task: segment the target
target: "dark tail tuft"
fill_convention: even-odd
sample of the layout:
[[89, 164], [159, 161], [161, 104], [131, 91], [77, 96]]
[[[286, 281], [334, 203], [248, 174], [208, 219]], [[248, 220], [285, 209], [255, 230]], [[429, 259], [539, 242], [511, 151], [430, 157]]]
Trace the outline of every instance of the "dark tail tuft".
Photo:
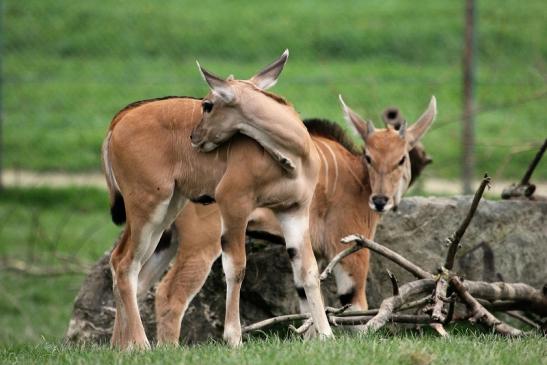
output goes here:
[[122, 196], [120, 192], [115, 192], [114, 201], [113, 205], [111, 207], [111, 213], [112, 221], [117, 225], [121, 225], [125, 223], [126, 221], [126, 214], [123, 196]]

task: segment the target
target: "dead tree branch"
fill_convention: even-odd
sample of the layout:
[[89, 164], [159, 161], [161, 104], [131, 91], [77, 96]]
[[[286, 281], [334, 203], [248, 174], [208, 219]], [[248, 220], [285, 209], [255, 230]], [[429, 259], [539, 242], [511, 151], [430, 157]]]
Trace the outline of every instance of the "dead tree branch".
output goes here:
[[475, 213], [479, 203], [484, 193], [485, 188], [490, 184], [491, 179], [486, 173], [481, 183], [475, 194], [469, 210], [465, 218], [457, 230], [445, 240], [449, 245], [449, 247], [444, 265], [439, 269], [439, 273], [433, 297], [433, 303], [432, 318], [442, 322], [445, 320], [445, 316], [443, 312], [444, 306], [443, 298], [446, 298], [448, 287], [448, 277], [454, 265], [455, 256], [460, 245], [460, 242]]
[[454, 263], [454, 259], [462, 237], [470, 223], [475, 213], [479, 203], [484, 193], [485, 188], [490, 184], [491, 179], [486, 173], [482, 181], [474, 196], [472, 203], [467, 215], [462, 223], [456, 231], [446, 240], [449, 245], [449, 248], [444, 266], [448, 270], [452, 270]]
[[[335, 256], [320, 275], [320, 280], [323, 281], [329, 276], [336, 265], [343, 259], [347, 256], [364, 248], [362, 241], [355, 241], [355, 244], [351, 247], [342, 251]], [[348, 241], [343, 243], [348, 243], [352, 241]]]
[[495, 317], [478, 302], [469, 292], [457, 276], [451, 276], [450, 282], [460, 297], [467, 305], [471, 315], [470, 321], [478, 321], [483, 323], [487, 326], [492, 328], [497, 332], [503, 335], [512, 337], [523, 335], [523, 332], [513, 327], [506, 324]]
[[422, 279], [420, 280], [413, 281], [404, 285], [399, 288], [399, 295], [385, 299], [380, 306], [379, 311], [366, 325], [364, 329], [367, 332], [375, 332], [386, 324], [390, 319], [395, 311], [408, 301], [410, 297], [432, 291], [435, 283], [432, 279]]
[[394, 274], [388, 269], [387, 268], [387, 273], [389, 277], [392, 284], [393, 294], [395, 296], [399, 295], [399, 287], [398, 282]]
[[344, 237], [340, 242], [347, 243], [353, 241], [359, 242], [364, 247], [385, 257], [397, 264], [412, 274], [419, 279], [432, 279], [435, 277], [433, 275], [392, 250], [373, 241], [365, 238], [360, 235], [355, 234]]
[[539, 163], [543, 155], [547, 149], [547, 139], [545, 139], [543, 144], [528, 167], [524, 175], [521, 180], [518, 184], [513, 184], [503, 190], [501, 195], [502, 199], [507, 199], [523, 197], [531, 198], [534, 193], [536, 189], [536, 185], [529, 183], [532, 175]]

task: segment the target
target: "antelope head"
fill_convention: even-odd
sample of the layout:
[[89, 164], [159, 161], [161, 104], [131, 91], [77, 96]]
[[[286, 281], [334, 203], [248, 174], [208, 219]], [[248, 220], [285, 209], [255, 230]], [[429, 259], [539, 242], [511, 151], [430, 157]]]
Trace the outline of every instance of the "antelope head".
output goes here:
[[[260, 92], [268, 89], [275, 85], [288, 58], [289, 52], [286, 50], [278, 59], [248, 80], [236, 80], [233, 76], [223, 79], [206, 70], [197, 63], [200, 73], [210, 89], [209, 93], [202, 101], [202, 119], [192, 132], [191, 137], [192, 146], [203, 152], [208, 152], [217, 148], [219, 144], [228, 139], [241, 129], [242, 124], [249, 123], [261, 111], [253, 110], [257, 114], [242, 109], [242, 98], [245, 94], [246, 102], [253, 99], [259, 103]], [[254, 91], [254, 95], [249, 94]], [[252, 108], [250, 105], [247, 109]]]
[[364, 142], [363, 157], [363, 162], [367, 167], [371, 192], [368, 204], [374, 211], [381, 212], [387, 211], [398, 205], [409, 184], [411, 175], [411, 169], [408, 152], [418, 143], [435, 119], [436, 113], [436, 100], [433, 95], [426, 110], [413, 125], [408, 127], [396, 109], [388, 110], [384, 117], [386, 124], [386, 129], [376, 129], [371, 121], [365, 121], [356, 113], [348, 107], [340, 96], [345, 119], [353, 130], [362, 137]]

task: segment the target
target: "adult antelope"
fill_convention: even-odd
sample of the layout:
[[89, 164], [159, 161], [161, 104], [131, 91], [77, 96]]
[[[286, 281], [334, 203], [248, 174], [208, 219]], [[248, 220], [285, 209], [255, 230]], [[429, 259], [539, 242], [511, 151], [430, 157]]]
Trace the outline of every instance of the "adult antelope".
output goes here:
[[[281, 98], [265, 91], [275, 83], [288, 57], [287, 50], [279, 59], [249, 80], [221, 79], [200, 68], [200, 72], [212, 91], [202, 100], [187, 98], [169, 98], [139, 102], [129, 105], [114, 117], [103, 145], [103, 164], [110, 193], [113, 219], [117, 223], [127, 222], [124, 231], [111, 256], [114, 296], [117, 309], [111, 344], [124, 348], [148, 348], [149, 344], [144, 331], [137, 304], [138, 277], [143, 265], [153, 253], [162, 234], [188, 201], [209, 202], [216, 200], [220, 214], [222, 258], [227, 285], [227, 295], [224, 339], [234, 347], [241, 343], [241, 329], [239, 317], [239, 293], [245, 270], [245, 228], [249, 214], [257, 207], [271, 207], [279, 220], [288, 247], [298, 253], [300, 259], [293, 262], [296, 284], [305, 289], [318, 332], [324, 337], [332, 336], [320, 294], [317, 265], [312, 251], [309, 233], [309, 209], [320, 166], [320, 158], [303, 123], [293, 108]], [[217, 147], [218, 140], [229, 138], [238, 131], [251, 135], [253, 139], [238, 135], [212, 153], [200, 153], [194, 146], [204, 151]], [[211, 125], [230, 125], [223, 130], [212, 130]]]
[[[380, 213], [388, 210], [398, 204], [411, 179], [411, 166], [408, 153], [418, 142], [432, 123], [436, 114], [436, 102], [433, 96], [427, 109], [415, 124], [407, 128], [399, 113], [385, 117], [386, 129], [376, 130], [371, 122], [366, 122], [342, 102], [345, 117], [362, 138], [365, 144], [362, 150], [357, 149], [339, 126], [331, 122], [320, 120], [310, 120], [306, 125], [321, 159], [321, 170], [311, 205], [310, 226], [313, 249], [317, 255], [330, 261], [338, 253], [345, 248], [340, 242], [341, 238], [352, 233], [358, 233], [373, 239]], [[174, 230], [178, 236], [179, 247], [175, 262], [158, 287], [156, 297], [157, 338], [160, 343], [178, 343], [181, 321], [187, 306], [203, 285], [214, 261], [221, 254], [219, 209], [214, 205], [188, 204], [174, 223]], [[334, 271], [338, 294], [342, 304], [351, 303], [354, 310], [367, 310], [365, 288], [369, 262], [369, 250], [361, 250], [343, 259]], [[248, 233], [266, 232], [270, 237], [285, 235], [285, 239], [292, 239], [279, 224], [273, 214], [268, 209], [258, 209], [251, 215], [247, 229]], [[175, 245], [166, 240], [166, 245], [155, 254], [159, 258], [146, 264], [141, 280], [143, 292], [164, 272], [171, 258], [175, 253]], [[307, 291], [296, 280], [299, 299], [302, 312], [309, 312]], [[288, 244], [287, 249], [289, 258], [293, 262], [301, 260], [301, 253]]]

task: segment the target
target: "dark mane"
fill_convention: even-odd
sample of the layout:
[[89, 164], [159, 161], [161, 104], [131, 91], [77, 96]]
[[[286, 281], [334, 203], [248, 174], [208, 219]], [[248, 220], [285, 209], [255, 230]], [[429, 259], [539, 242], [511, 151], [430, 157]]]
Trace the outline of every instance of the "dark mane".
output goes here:
[[361, 151], [355, 145], [351, 139], [343, 129], [337, 124], [335, 122], [324, 119], [311, 118], [313, 119], [305, 119], [304, 123], [308, 131], [311, 135], [315, 135], [319, 136], [335, 141], [339, 143], [346, 149], [351, 153], [355, 155], [361, 155]]
[[144, 104], [150, 103], [151, 102], [164, 100], [176, 98], [185, 98], [197, 100], [201, 100], [201, 98], [199, 98], [188, 96], [166, 96], [164, 97], [154, 98], [150, 99], [146, 99], [138, 101], [133, 102], [127, 105], [115, 114], [115, 115], [112, 120], [115, 121], [120, 116], [127, 111], [135, 108]]

